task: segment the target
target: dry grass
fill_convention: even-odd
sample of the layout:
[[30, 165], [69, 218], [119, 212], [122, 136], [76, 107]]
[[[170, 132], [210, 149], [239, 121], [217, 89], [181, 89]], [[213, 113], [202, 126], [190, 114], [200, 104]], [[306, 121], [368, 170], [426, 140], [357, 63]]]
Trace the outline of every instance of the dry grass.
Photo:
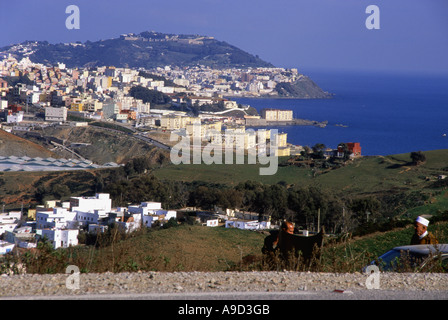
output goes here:
[[[64, 273], [67, 265], [76, 265], [83, 272], [117, 272], [158, 271], [162, 272], [195, 271], [211, 272], [218, 271], [280, 271], [284, 270], [345, 273], [358, 272], [381, 254], [396, 246], [409, 244], [412, 228], [405, 228], [356, 239], [344, 238], [336, 239], [326, 238], [321, 254], [306, 262], [299, 256], [292, 255], [291, 259], [285, 261], [277, 254], [262, 256], [261, 251], [266, 234], [236, 229], [212, 228], [193, 225], [182, 225], [182, 226], [150, 231], [146, 229], [130, 234], [124, 234], [113, 228], [105, 235], [100, 235], [92, 245], [71, 247], [67, 249], [54, 250], [42, 244], [38, 249], [8, 256], [3, 262], [1, 270], [7, 270], [9, 266], [23, 264], [28, 273]], [[438, 237], [440, 242], [448, 243], [446, 228], [448, 224], [445, 222], [434, 225], [432, 231]], [[439, 272], [444, 270], [433, 268], [430, 272]]]

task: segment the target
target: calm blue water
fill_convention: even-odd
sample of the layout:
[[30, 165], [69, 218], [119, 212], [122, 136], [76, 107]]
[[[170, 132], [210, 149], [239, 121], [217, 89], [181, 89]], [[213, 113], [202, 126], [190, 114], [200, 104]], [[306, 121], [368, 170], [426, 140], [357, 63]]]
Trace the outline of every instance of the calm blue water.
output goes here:
[[[448, 137], [442, 137], [445, 132], [448, 136], [448, 76], [371, 74], [363, 73], [307, 73], [322, 89], [336, 94], [333, 99], [304, 100], [300, 99], [260, 99], [238, 98], [236, 102], [252, 106], [259, 111], [264, 108], [293, 109], [295, 119], [299, 118], [329, 122], [326, 128], [319, 128], [311, 126], [298, 126], [276, 127], [281, 131], [288, 133], [288, 142], [293, 144], [313, 146], [317, 143], [324, 143], [327, 147], [336, 148], [340, 142], [361, 142], [362, 155], [384, 155], [440, 149], [448, 149]], [[335, 124], [343, 124], [349, 127], [339, 127]]]

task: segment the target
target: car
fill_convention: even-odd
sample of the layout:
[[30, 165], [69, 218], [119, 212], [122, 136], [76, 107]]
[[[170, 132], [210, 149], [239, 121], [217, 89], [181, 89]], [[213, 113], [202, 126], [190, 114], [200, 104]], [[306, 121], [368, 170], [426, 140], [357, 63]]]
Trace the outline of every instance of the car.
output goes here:
[[[379, 256], [377, 260], [371, 262], [370, 265], [377, 265], [380, 271], [391, 272], [448, 272], [448, 244], [425, 244], [423, 245], [411, 245], [394, 247], [394, 248]], [[365, 271], [367, 267], [363, 269]]]

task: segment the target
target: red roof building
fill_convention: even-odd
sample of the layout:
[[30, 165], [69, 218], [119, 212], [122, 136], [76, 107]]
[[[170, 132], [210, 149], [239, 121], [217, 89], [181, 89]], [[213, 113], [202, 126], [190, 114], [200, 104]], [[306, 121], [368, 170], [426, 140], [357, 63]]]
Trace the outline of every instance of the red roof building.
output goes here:
[[[355, 157], [353, 158], [360, 157], [361, 157], [361, 147], [359, 142], [348, 142], [350, 143], [345, 143], [345, 145], [347, 149], [346, 150], [350, 155], [350, 157]], [[338, 157], [344, 157], [344, 154], [345, 152], [343, 144], [342, 144], [338, 146], [337, 153]]]

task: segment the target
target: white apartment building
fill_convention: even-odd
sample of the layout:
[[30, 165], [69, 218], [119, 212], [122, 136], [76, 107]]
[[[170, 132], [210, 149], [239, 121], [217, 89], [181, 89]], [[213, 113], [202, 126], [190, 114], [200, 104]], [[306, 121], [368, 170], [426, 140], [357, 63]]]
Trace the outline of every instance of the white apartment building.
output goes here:
[[54, 208], [50, 211], [36, 211], [36, 229], [55, 228], [65, 228], [71, 225], [76, 221], [76, 217], [77, 213], [69, 211], [65, 208]]
[[134, 78], [134, 74], [130, 73], [122, 72], [119, 76], [119, 78], [120, 82], [125, 83], [130, 83]]
[[52, 121], [61, 122], [65, 122], [67, 118], [67, 108], [65, 107], [55, 108], [57, 107], [45, 107], [45, 121]]
[[77, 211], [76, 214], [76, 220], [79, 222], [80, 226], [88, 225], [93, 224], [98, 224], [99, 217], [100, 217], [98, 209], [93, 212], [87, 212]]
[[28, 93], [26, 97], [26, 103], [29, 104], [35, 104], [39, 102], [40, 94], [42, 93], [38, 92], [32, 91]]
[[173, 115], [165, 115], [161, 117], [160, 122], [160, 126], [165, 129], [168, 130], [174, 130], [184, 128], [192, 121], [192, 118], [187, 116]]
[[72, 211], [89, 212], [95, 212], [95, 210], [102, 211], [107, 212], [105, 213], [111, 212], [112, 202], [110, 198], [109, 194], [103, 193], [98, 193], [93, 197], [70, 197], [70, 206]]
[[268, 121], [289, 121], [293, 120], [293, 111], [291, 110], [270, 109], [269, 109], [262, 109], [261, 112], [261, 116]]
[[0, 100], [0, 110], [4, 110], [8, 108], [8, 101], [6, 100]]

